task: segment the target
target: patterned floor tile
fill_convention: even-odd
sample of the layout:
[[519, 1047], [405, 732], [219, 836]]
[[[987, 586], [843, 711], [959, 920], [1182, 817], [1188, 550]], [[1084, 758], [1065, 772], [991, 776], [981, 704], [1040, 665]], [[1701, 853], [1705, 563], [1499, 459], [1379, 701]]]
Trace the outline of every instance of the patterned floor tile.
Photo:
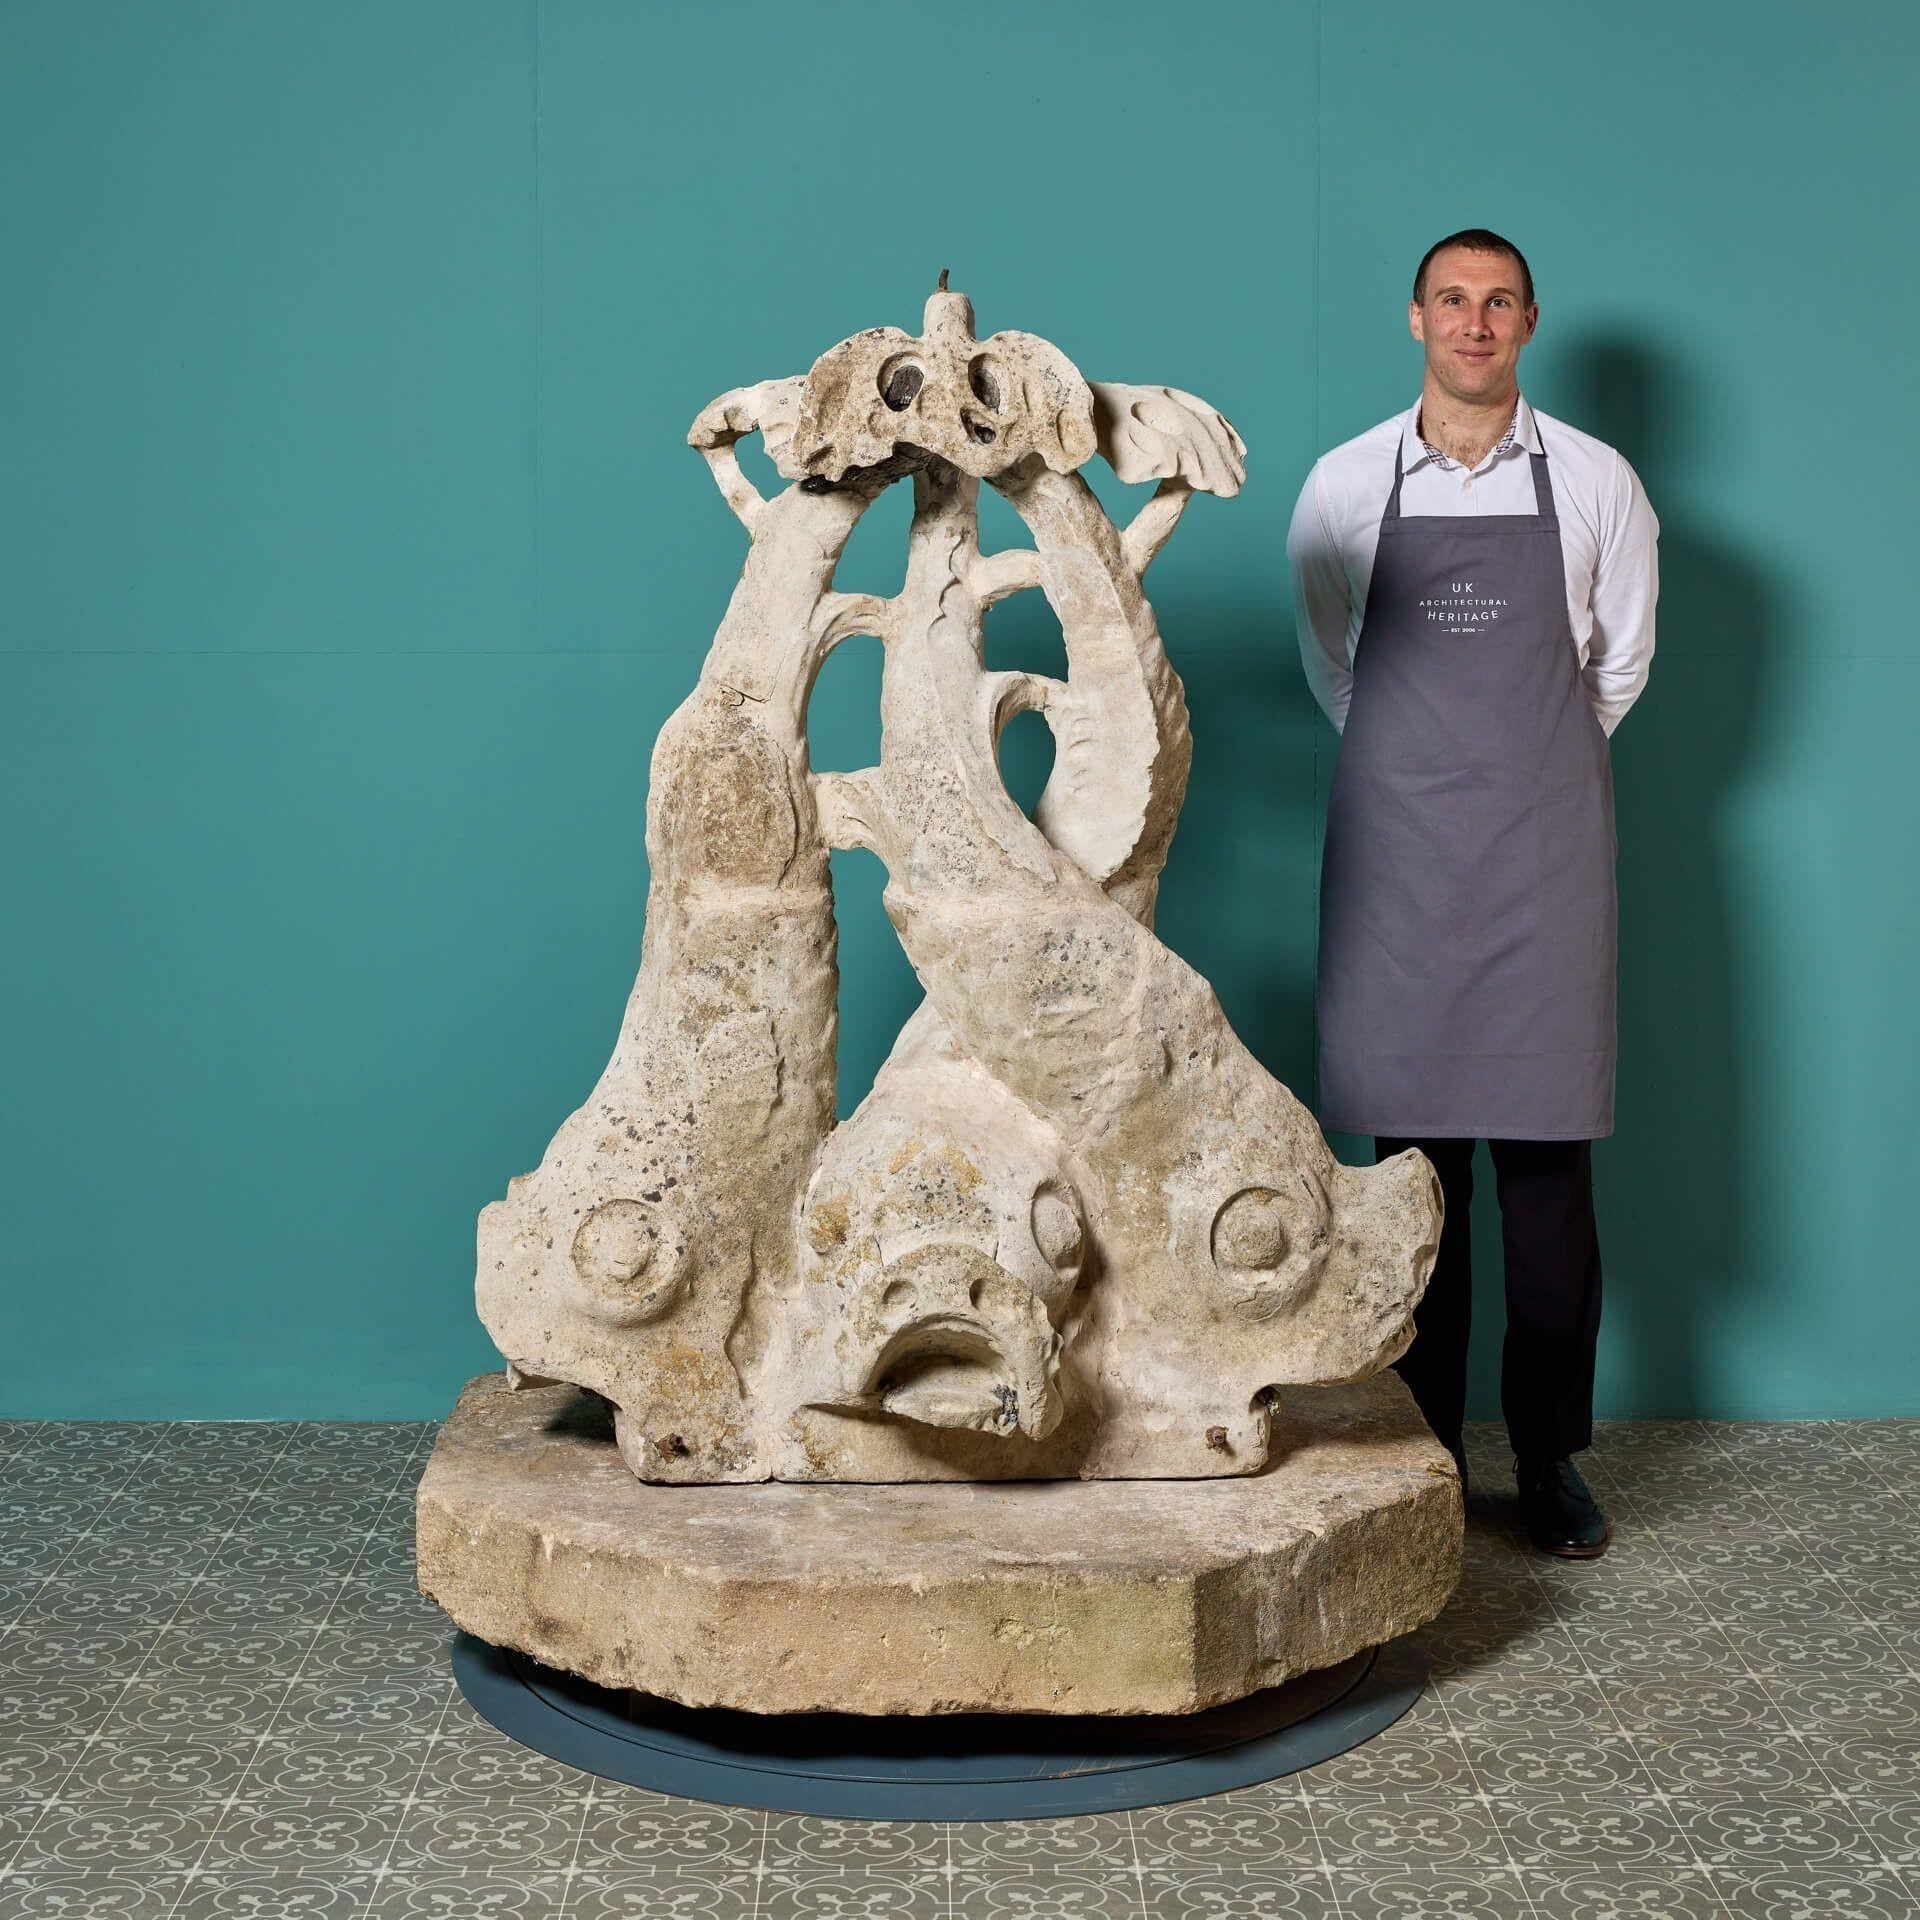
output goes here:
[[1750, 1578], [1756, 1574], [1794, 1574], [1799, 1578], [1814, 1578], [1820, 1571], [1820, 1555], [1806, 1543], [1776, 1526], [1704, 1526], [1700, 1528], [1676, 1528], [1660, 1535], [1669, 1564], [1683, 1574], [1720, 1574], [1734, 1578]]
[[1911, 1734], [1865, 1735], [1822, 1733], [1809, 1733], [1802, 1744], [1817, 1772], [1838, 1792], [1871, 1795], [1898, 1794], [1911, 1789], [1920, 1778], [1920, 1737]]
[[400, 1872], [381, 1878], [366, 1913], [366, 1920], [553, 1920], [563, 1910], [566, 1884], [564, 1877]]
[[1896, 1469], [1920, 1467], [1920, 1420], [1908, 1419], [1857, 1420], [1834, 1423], [1834, 1439], [1856, 1456], [1879, 1466]]
[[[947, 1876], [943, 1874], [776, 1874], [761, 1883], [757, 1920], [944, 1920], [947, 1915]], [[1011, 1907], [1007, 1913], [1037, 1920], [1109, 1920], [1133, 1919], [1131, 1908], [1100, 1900], [1090, 1879], [1083, 1885], [1070, 1884], [1082, 1876], [1047, 1876], [1055, 1900], [1047, 1907]], [[1121, 1883], [1129, 1902], [1133, 1896], [1133, 1881]]]
[[1578, 1794], [1618, 1795], [1640, 1792], [1649, 1782], [1637, 1748], [1625, 1733], [1605, 1731], [1592, 1734], [1528, 1734], [1494, 1733], [1475, 1737], [1468, 1754], [1474, 1779], [1489, 1796], [1566, 1798]]
[[222, 1817], [224, 1806], [220, 1801], [120, 1802], [94, 1799], [79, 1803], [62, 1801], [46, 1806], [15, 1854], [13, 1864], [19, 1870], [101, 1871], [132, 1868], [149, 1872], [189, 1868], [197, 1862]]
[[1769, 1684], [1775, 1700], [1792, 1725], [1808, 1733], [1920, 1737], [1920, 1682], [1905, 1674], [1876, 1674], [1870, 1672], [1839, 1677], [1776, 1676]]
[[1336, 1878], [1342, 1911], [1349, 1920], [1532, 1920], [1533, 1912], [1522, 1880], [1502, 1863], [1472, 1872], [1442, 1871], [1433, 1873], [1344, 1871]]
[[[359, 1541], [376, 1528], [395, 1503], [387, 1493], [349, 1490], [342, 1493], [318, 1490], [281, 1492], [269, 1485], [256, 1491], [247, 1508], [247, 1537], [270, 1537], [276, 1540], [311, 1538]], [[410, 1508], [404, 1516], [411, 1519]]]
[[23, 1843], [39, 1825], [54, 1797], [49, 1795], [30, 1799], [23, 1798], [0, 1806], [0, 1862], [11, 1861], [18, 1853]]
[[100, 1727], [103, 1736], [120, 1740], [186, 1738], [223, 1735], [236, 1737], [266, 1732], [289, 1685], [285, 1677], [252, 1676], [232, 1681], [205, 1676], [140, 1678], [128, 1683]]
[[8, 1499], [33, 1502], [49, 1499], [72, 1501], [88, 1494], [103, 1498], [129, 1485], [142, 1464], [142, 1455], [117, 1450], [98, 1453], [66, 1452], [44, 1445], [19, 1453], [7, 1481]]
[[290, 1679], [301, 1666], [314, 1637], [312, 1628], [269, 1627], [222, 1630], [189, 1628], [171, 1630], [156, 1637], [139, 1676], [144, 1683], [222, 1677], [230, 1680]]
[[581, 1868], [628, 1871], [652, 1869], [750, 1870], [759, 1864], [762, 1830], [768, 1815], [684, 1801], [630, 1801], [624, 1797], [595, 1800], [582, 1827], [576, 1859]]
[[36, 1679], [0, 1681], [0, 1743], [9, 1743], [16, 1737], [34, 1741], [80, 1739], [100, 1728], [124, 1691], [120, 1683], [108, 1680], [88, 1684]]
[[1619, 1730], [1608, 1691], [1586, 1676], [1548, 1680], [1519, 1677], [1487, 1677], [1455, 1682], [1443, 1688], [1447, 1711], [1469, 1744], [1490, 1732], [1601, 1734]]
[[1725, 1920], [1726, 1911], [1711, 1876], [1702, 1870], [1666, 1866], [1642, 1868], [1566, 1870], [1532, 1869], [1522, 1877], [1539, 1920]]
[[214, 1737], [104, 1739], [87, 1743], [59, 1787], [62, 1798], [72, 1803], [94, 1798], [110, 1801], [183, 1802], [215, 1803], [233, 1792], [246, 1775], [255, 1750], [251, 1742]]
[[307, 1641], [302, 1676], [317, 1680], [323, 1678], [344, 1683], [383, 1680], [412, 1683], [441, 1677], [449, 1668], [452, 1634], [429, 1624], [398, 1623], [386, 1629], [341, 1628], [330, 1623]]
[[[1139, 1886], [1134, 1875], [1067, 1871], [1000, 1875], [957, 1874], [951, 1886], [951, 1920], [1137, 1920], [1141, 1911]], [[935, 1920], [946, 1920], [948, 1891], [944, 1875], [921, 1880], [878, 1883], [866, 1894], [852, 1881], [839, 1890], [824, 1881], [797, 1881], [769, 1892], [759, 1911], [759, 1920]]]
[[1457, 1734], [1448, 1727], [1409, 1732], [1396, 1725], [1389, 1737], [1378, 1737], [1293, 1777], [1310, 1800], [1378, 1795], [1395, 1796], [1410, 1792], [1448, 1793], [1472, 1789], [1478, 1762], [1470, 1760]]
[[22, 1529], [41, 1534], [62, 1533], [77, 1539], [93, 1524], [104, 1503], [100, 1490], [64, 1484], [37, 1475], [29, 1484], [17, 1479], [0, 1485], [0, 1531], [10, 1534]]
[[[279, 1733], [256, 1742], [244, 1789], [249, 1799], [325, 1799], [352, 1804], [368, 1800], [404, 1800], [413, 1791], [434, 1746], [429, 1737], [346, 1734], [325, 1738]], [[475, 1796], [488, 1791], [478, 1787]]]
[[364, 1534], [277, 1533], [256, 1532], [249, 1527], [236, 1533], [216, 1549], [203, 1573], [209, 1579], [239, 1579], [249, 1584], [274, 1585], [317, 1579], [344, 1580], [363, 1558]]
[[128, 1576], [158, 1588], [176, 1584], [183, 1568], [198, 1570], [206, 1565], [222, 1534], [191, 1523], [182, 1527], [159, 1526], [134, 1529], [98, 1528], [75, 1542], [58, 1569], [61, 1583], [90, 1584], [108, 1576]]
[[350, 1492], [389, 1492], [398, 1482], [410, 1455], [398, 1452], [305, 1447], [296, 1445], [286, 1449], [275, 1458], [261, 1484], [274, 1492], [310, 1491], [329, 1496]]
[[80, 1683], [127, 1678], [142, 1665], [159, 1636], [153, 1630], [131, 1630], [123, 1625], [102, 1627], [10, 1631], [0, 1636], [0, 1684], [9, 1679], [44, 1679]]
[[1851, 1814], [1863, 1827], [1883, 1861], [1906, 1867], [1920, 1866], [1920, 1774], [1909, 1774], [1903, 1792], [1879, 1793], [1852, 1798], [1846, 1803]]
[[1486, 1616], [1427, 1629], [1419, 1637], [1437, 1678], [1453, 1682], [1479, 1677], [1576, 1676], [1582, 1672], [1581, 1647], [1557, 1619]]
[[1870, 1621], [1901, 1621], [1920, 1624], [1920, 1581], [1904, 1570], [1852, 1576], [1848, 1581], [1846, 1592], [1854, 1613]]
[[1441, 1615], [1421, 1635], [1474, 1628], [1488, 1639], [1505, 1643], [1522, 1637], [1528, 1632], [1558, 1624], [1548, 1598], [1528, 1564], [1517, 1563], [1463, 1569], [1462, 1578]]
[[50, 1578], [15, 1618], [12, 1632], [52, 1632], [114, 1630], [133, 1632], [151, 1631], [170, 1617], [192, 1584], [188, 1577], [153, 1577], [143, 1573], [118, 1570], [94, 1573], [83, 1579]]
[[1753, 1487], [1704, 1480], [1691, 1484], [1674, 1480], [1634, 1490], [1630, 1495], [1638, 1518], [1664, 1554], [1669, 1544], [1712, 1531], [1760, 1533], [1778, 1525], [1775, 1504], [1769, 1495]]
[[273, 1724], [273, 1731], [291, 1736], [361, 1734], [424, 1735], [433, 1733], [444, 1711], [453, 1685], [450, 1676], [392, 1682], [370, 1679], [345, 1681], [303, 1674], [289, 1684]]
[[1757, 1625], [1741, 1631], [1737, 1657], [1761, 1674], [1802, 1674], [1816, 1678], [1848, 1677], [1883, 1669], [1890, 1663], [1887, 1643], [1870, 1624], [1839, 1616], [1827, 1620], [1778, 1625]]
[[461, 1802], [417, 1801], [403, 1812], [394, 1834], [388, 1864], [397, 1870], [442, 1869], [452, 1871], [534, 1874], [566, 1870], [573, 1862], [587, 1807], [586, 1797], [543, 1794], [535, 1797]]
[[174, 1492], [189, 1492], [200, 1497], [213, 1493], [250, 1494], [262, 1483], [270, 1465], [267, 1459], [239, 1454], [201, 1457], [160, 1449], [137, 1464], [124, 1483], [124, 1490], [158, 1498]]
[[943, 1869], [947, 1857], [945, 1827], [932, 1822], [898, 1822], [837, 1819], [776, 1813], [765, 1817], [760, 1858], [770, 1868], [799, 1872], [809, 1870], [929, 1872]]
[[1670, 1738], [1649, 1734], [1633, 1745], [1653, 1784], [1662, 1791], [1689, 1798], [1746, 1797], [1801, 1791], [1820, 1778], [1803, 1740], [1783, 1727], [1769, 1730]]
[[171, 1625], [206, 1630], [318, 1628], [328, 1620], [343, 1584], [338, 1577], [304, 1575], [269, 1582], [215, 1577], [196, 1582], [181, 1600]]
[[654, 1876], [584, 1873], [573, 1878], [565, 1920], [753, 1920], [760, 1880], [750, 1873], [710, 1875], [693, 1872]]
[[1140, 1880], [1141, 1911], [1152, 1920], [1333, 1920], [1344, 1911], [1330, 1877], [1311, 1873], [1275, 1874], [1257, 1870], [1245, 1873], [1191, 1877], [1147, 1872]]
[[75, 1873], [27, 1869], [0, 1879], [0, 1920], [170, 1920], [188, 1880], [184, 1873]]
[[1477, 1862], [1503, 1861], [1505, 1857], [1492, 1809], [1474, 1797], [1410, 1795], [1393, 1802], [1332, 1808], [1315, 1807], [1313, 1824], [1327, 1864], [1338, 1867], [1362, 1867], [1431, 1873], [1459, 1871]]
[[[1243, 1868], [1270, 1873], [1291, 1869], [1317, 1869], [1324, 1859], [1315, 1825], [1331, 1816], [1311, 1811], [1304, 1797], [1297, 1792], [1266, 1798], [1243, 1795], [1220, 1796], [1169, 1807], [1143, 1809], [1130, 1816], [1138, 1861], [1145, 1868], [1165, 1873], [1236, 1872]], [[1116, 1865], [1128, 1864], [1115, 1844], [1106, 1857]], [[1362, 1804], [1371, 1812], [1383, 1808], [1386, 1803], [1370, 1800]], [[1396, 1812], [1410, 1803], [1404, 1795], [1391, 1803]]]
[[77, 1758], [87, 1751], [83, 1742], [60, 1743], [45, 1737], [23, 1737], [0, 1735], [0, 1805], [14, 1805], [48, 1796], [71, 1774]]
[[499, 1736], [491, 1741], [452, 1739], [443, 1734], [433, 1739], [422, 1756], [416, 1793], [425, 1801], [518, 1796], [552, 1793], [571, 1795], [585, 1792], [592, 1784], [592, 1776]]
[[0, 1628], [10, 1629], [22, 1616], [40, 1592], [48, 1585], [51, 1575], [40, 1572], [25, 1573], [0, 1571]]
[[1556, 1590], [1551, 1598], [1555, 1615], [1577, 1639], [1589, 1628], [1611, 1620], [1637, 1625], [1673, 1624], [1692, 1627], [1716, 1619], [1687, 1578], [1675, 1572], [1653, 1575], [1616, 1569], [1606, 1582]]
[[1865, 1480], [1855, 1486], [1800, 1490], [1774, 1497], [1774, 1507], [1782, 1522], [1804, 1540], [1820, 1538], [1827, 1563], [1837, 1568], [1911, 1570], [1915, 1552], [1911, 1531], [1902, 1536], [1902, 1529], [1910, 1527], [1913, 1510], [1909, 1498], [1882, 1483]]
[[1779, 1707], [1764, 1685], [1740, 1675], [1724, 1677], [1710, 1669], [1696, 1672], [1654, 1675], [1628, 1674], [1608, 1689], [1608, 1699], [1620, 1726], [1633, 1735], [1683, 1737], [1710, 1734], [1748, 1734], [1778, 1729], [1785, 1724]]
[[188, 1883], [179, 1905], [166, 1920], [358, 1920], [377, 1886], [376, 1875], [329, 1870], [322, 1872], [251, 1872], [221, 1868], [197, 1872]]
[[277, 1800], [248, 1797], [236, 1802], [221, 1820], [199, 1862], [207, 1867], [298, 1872], [373, 1870], [383, 1866], [404, 1812], [400, 1802], [347, 1803], [324, 1798]]
[[19, 1525], [0, 1537], [0, 1573], [16, 1576], [37, 1573], [45, 1577], [69, 1558], [77, 1542], [73, 1532], [61, 1527]]
[[1736, 1637], [1753, 1626], [1819, 1624], [1856, 1621], [1859, 1615], [1847, 1592], [1823, 1571], [1814, 1573], [1697, 1574], [1689, 1577], [1693, 1617], [1711, 1620]]
[[1660, 1673], [1711, 1670], [1721, 1671], [1740, 1665], [1740, 1657], [1728, 1635], [1715, 1625], [1678, 1621], [1607, 1620], [1583, 1622], [1577, 1637], [1578, 1657], [1605, 1682], [1636, 1672]]
[[1887, 1651], [1882, 1657], [1905, 1666], [1909, 1672], [1920, 1674], [1920, 1614], [1908, 1619], [1868, 1614], [1861, 1612], [1862, 1625], [1879, 1640]]
[[1775, 1870], [1757, 1873], [1718, 1871], [1713, 1878], [1729, 1913], [1741, 1920], [1912, 1920], [1917, 1910], [1911, 1887], [1892, 1869], [1850, 1867], [1844, 1868]]
[[1725, 1796], [1697, 1799], [1675, 1794], [1667, 1804], [1685, 1828], [1702, 1862], [1741, 1869], [1877, 1861], [1881, 1854], [1844, 1799], [1812, 1788], [1788, 1795], [1739, 1799]]
[[1689, 1838], [1666, 1807], [1649, 1794], [1635, 1793], [1550, 1799], [1542, 1795], [1495, 1803], [1495, 1818], [1512, 1860], [1522, 1868], [1579, 1866], [1599, 1868], [1691, 1865], [1696, 1859]]
[[152, 1491], [136, 1481], [92, 1514], [92, 1532], [123, 1537], [152, 1533], [175, 1535], [191, 1532], [215, 1544], [242, 1520], [252, 1499], [246, 1491], [198, 1487], [189, 1482]]

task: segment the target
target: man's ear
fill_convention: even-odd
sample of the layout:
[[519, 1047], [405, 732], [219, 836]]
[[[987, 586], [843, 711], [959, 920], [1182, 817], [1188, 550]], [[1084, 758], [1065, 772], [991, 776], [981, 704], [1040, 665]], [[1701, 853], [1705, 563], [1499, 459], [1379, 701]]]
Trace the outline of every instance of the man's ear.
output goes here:
[[1409, 301], [1409, 327], [1412, 337], [1424, 343], [1424, 318], [1422, 309], [1418, 302]]

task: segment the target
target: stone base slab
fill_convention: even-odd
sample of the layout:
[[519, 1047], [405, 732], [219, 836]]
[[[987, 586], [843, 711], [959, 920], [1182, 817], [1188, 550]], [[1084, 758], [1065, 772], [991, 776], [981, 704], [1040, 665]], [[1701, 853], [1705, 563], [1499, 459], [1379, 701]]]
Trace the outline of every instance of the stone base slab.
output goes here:
[[761, 1712], [1142, 1714], [1196, 1712], [1333, 1663], [1420, 1626], [1443, 1608], [1459, 1575], [1463, 1514], [1456, 1469], [1391, 1371], [1354, 1386], [1289, 1389], [1274, 1409], [1272, 1464], [1259, 1476], [1203, 1481], [667, 1486], [637, 1482], [619, 1459], [606, 1404], [569, 1386], [509, 1392], [503, 1373], [470, 1381], [442, 1432], [418, 1492], [419, 1587], [468, 1632], [593, 1681], [686, 1703]]

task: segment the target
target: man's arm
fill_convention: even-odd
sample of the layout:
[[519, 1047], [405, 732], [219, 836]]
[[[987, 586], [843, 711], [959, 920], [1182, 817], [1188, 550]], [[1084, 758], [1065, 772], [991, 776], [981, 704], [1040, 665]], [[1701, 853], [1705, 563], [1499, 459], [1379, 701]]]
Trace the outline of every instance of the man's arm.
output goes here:
[[1327, 527], [1320, 497], [1319, 468], [1316, 464], [1298, 498], [1287, 540], [1298, 643], [1309, 687], [1336, 730], [1343, 730], [1353, 683], [1347, 640], [1350, 612], [1350, 587], [1344, 557]]
[[1618, 456], [1614, 484], [1602, 501], [1600, 537], [1591, 598], [1593, 626], [1583, 678], [1604, 731], [1610, 735], [1645, 685], [1655, 642], [1655, 607], [1658, 589], [1657, 546], [1658, 522], [1637, 476], [1625, 459]]

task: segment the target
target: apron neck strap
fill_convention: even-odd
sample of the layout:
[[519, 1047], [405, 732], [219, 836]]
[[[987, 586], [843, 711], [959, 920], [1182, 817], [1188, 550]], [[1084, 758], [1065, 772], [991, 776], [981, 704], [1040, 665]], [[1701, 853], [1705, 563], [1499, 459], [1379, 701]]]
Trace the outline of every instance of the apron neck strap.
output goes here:
[[1403, 445], [1396, 441], [1394, 451], [1394, 474], [1392, 486], [1383, 517], [1387, 521], [1398, 520], [1401, 515], [1401, 494], [1403, 474]]
[[1538, 516], [1545, 520], [1553, 519], [1556, 511], [1552, 480], [1547, 456], [1543, 453], [1529, 455]]

